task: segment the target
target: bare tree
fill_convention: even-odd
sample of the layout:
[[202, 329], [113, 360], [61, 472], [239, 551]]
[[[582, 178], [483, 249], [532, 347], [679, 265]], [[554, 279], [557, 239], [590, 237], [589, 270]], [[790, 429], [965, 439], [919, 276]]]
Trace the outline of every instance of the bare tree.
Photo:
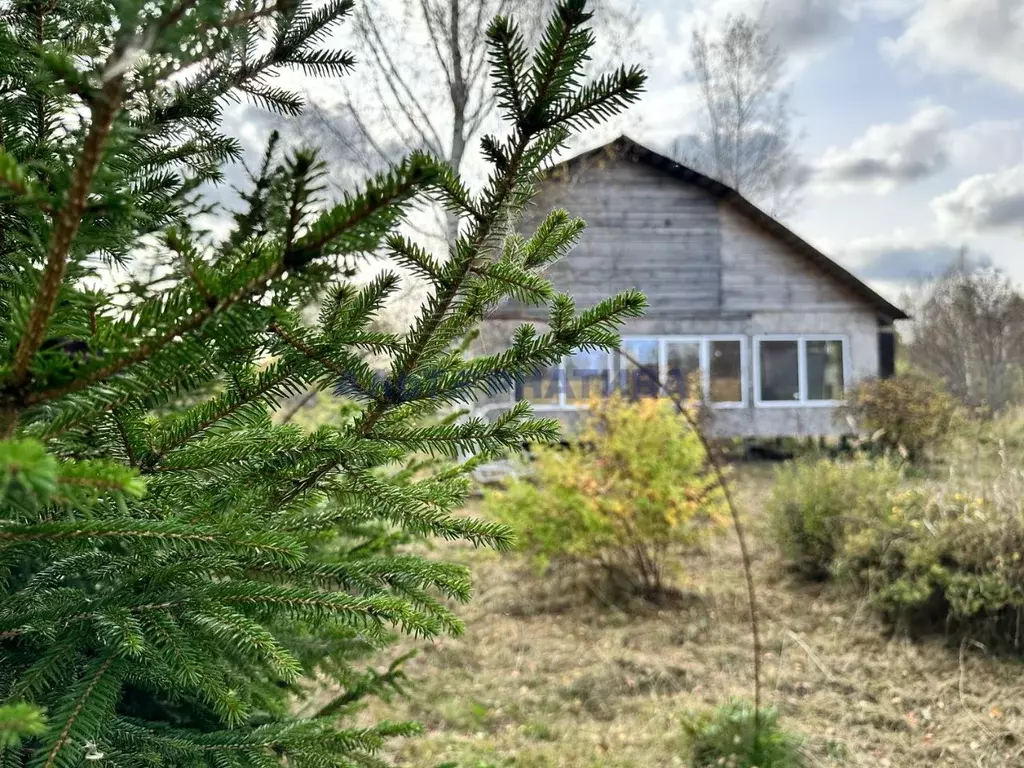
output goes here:
[[806, 176], [797, 153], [789, 91], [785, 78], [785, 57], [772, 40], [762, 18], [740, 14], [727, 16], [717, 35], [701, 28], [694, 31], [691, 44], [692, 76], [700, 90], [702, 117], [697, 132], [677, 140], [675, 152], [681, 161], [733, 188], [774, 215], [785, 215], [795, 207]]
[[[448, 161], [454, 169], [463, 171], [469, 145], [495, 118], [496, 98], [490, 84], [486, 42], [487, 25], [494, 16], [513, 13], [524, 21], [526, 41], [532, 44], [543, 31], [541, 24], [549, 15], [555, 0], [381, 0], [359, 4], [355, 13], [353, 47], [360, 63], [351, 82], [344, 83], [333, 104], [329, 94], [313, 94], [313, 124], [331, 139], [338, 159], [356, 163], [363, 171], [375, 171], [412, 147], [424, 149]], [[605, 51], [596, 51], [594, 66], [600, 67], [618, 57], [624, 47], [637, 43], [634, 38], [636, 15], [632, 0], [601, 0], [591, 5]]]
[[997, 413], [1020, 398], [1024, 368], [1024, 299], [1010, 278], [998, 269], [973, 267], [965, 252], [960, 261], [927, 289], [926, 297], [913, 309], [914, 318], [907, 350], [910, 363], [944, 380], [951, 393], [971, 406], [986, 406]]

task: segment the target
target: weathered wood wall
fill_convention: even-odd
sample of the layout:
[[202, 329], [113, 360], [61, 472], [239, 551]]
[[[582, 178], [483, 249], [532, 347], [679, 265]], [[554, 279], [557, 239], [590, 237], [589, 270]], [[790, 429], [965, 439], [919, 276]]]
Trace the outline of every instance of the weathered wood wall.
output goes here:
[[[834, 334], [846, 337], [849, 382], [878, 374], [877, 309], [801, 254], [698, 186], [683, 182], [658, 169], [625, 157], [581, 165], [574, 174], [547, 181], [533, 209], [524, 217], [523, 231], [529, 235], [549, 209], [560, 206], [588, 222], [578, 247], [546, 272], [558, 290], [572, 294], [580, 307], [588, 306], [618, 291], [634, 288], [647, 294], [650, 305], [646, 317], [628, 322], [622, 335], [675, 335], [742, 334], [746, 339], [745, 350], [748, 379], [746, 408], [717, 410], [712, 429], [720, 435], [761, 437], [841, 434], [849, 430], [829, 407], [809, 406], [759, 408], [754, 405], [753, 337], [764, 334]], [[497, 310], [483, 330], [481, 350], [493, 352], [503, 347], [518, 322], [543, 320], [537, 311], [511, 303]], [[580, 414], [564, 411], [559, 416], [571, 425]], [[511, 395], [492, 398], [492, 402], [507, 401]]]
[[[721, 299], [721, 230], [716, 201], [700, 189], [682, 184], [655, 168], [625, 160], [611, 160], [600, 166], [591, 166], [578, 175], [550, 180], [524, 217], [522, 228], [525, 233], [532, 233], [550, 210], [561, 206], [588, 224], [573, 255], [550, 266], [546, 273], [557, 289], [572, 294], [580, 306], [589, 306], [617, 292], [642, 286], [649, 300], [648, 316], [676, 316], [680, 311], [717, 310]], [[523, 316], [523, 308], [510, 305], [507, 310], [496, 314]]]

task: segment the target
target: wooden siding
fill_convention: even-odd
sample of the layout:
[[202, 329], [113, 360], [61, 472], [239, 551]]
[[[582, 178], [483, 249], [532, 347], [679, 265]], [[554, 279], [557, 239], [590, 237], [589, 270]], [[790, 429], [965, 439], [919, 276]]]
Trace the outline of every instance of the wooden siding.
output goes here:
[[722, 251], [722, 283], [723, 309], [735, 311], [861, 311], [866, 304], [846, 288], [777, 238], [761, 229], [730, 207], [728, 203], [721, 203], [720, 208]]
[[[721, 231], [716, 202], [700, 189], [684, 185], [659, 170], [624, 159], [584, 168], [570, 178], [549, 181], [524, 219], [522, 230], [531, 234], [549, 210], [560, 206], [588, 222], [579, 244], [570, 257], [550, 266], [546, 273], [558, 290], [572, 294], [580, 307], [589, 306], [617, 292], [629, 289], [643, 290], [649, 301], [648, 316], [672, 316], [684, 311], [718, 310], [720, 303], [721, 271]], [[495, 316], [536, 316], [520, 307], [510, 305]]]
[[[546, 272], [557, 289], [571, 294], [583, 308], [624, 289], [635, 288], [647, 294], [650, 306], [645, 317], [627, 321], [621, 333], [631, 336], [734, 334], [743, 336], [748, 376], [745, 408], [714, 409], [710, 430], [720, 436], [763, 437], [841, 434], [850, 430], [830, 406], [758, 407], [754, 401], [754, 337], [775, 334], [829, 334], [843, 337], [846, 345], [848, 383], [879, 374], [877, 307], [776, 236], [751, 222], [727, 201], [720, 201], [700, 186], [684, 182], [659, 169], [626, 158], [608, 159], [578, 168], [571, 177], [548, 181], [522, 225], [525, 233], [533, 232], [545, 212], [560, 206], [589, 223], [577, 248]], [[544, 319], [534, 310], [511, 304], [501, 307], [484, 326], [478, 351], [493, 354], [506, 346], [516, 324]], [[480, 402], [491, 418], [510, 402], [510, 392]], [[584, 411], [548, 411], [571, 429]]]

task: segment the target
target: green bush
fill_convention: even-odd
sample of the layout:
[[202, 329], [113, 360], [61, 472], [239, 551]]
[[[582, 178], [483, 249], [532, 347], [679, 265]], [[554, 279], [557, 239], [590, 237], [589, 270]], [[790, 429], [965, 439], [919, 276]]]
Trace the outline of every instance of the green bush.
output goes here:
[[558, 560], [597, 566], [593, 572], [624, 577], [629, 587], [641, 595], [654, 596], [661, 594], [667, 563], [676, 561], [669, 548], [698, 542], [724, 522], [723, 502], [697, 435], [665, 399], [649, 399], [631, 403], [614, 397], [593, 403], [579, 438], [578, 448], [539, 448], [527, 472], [504, 489], [487, 492], [485, 504], [492, 515], [516, 530], [519, 549], [545, 565]]
[[895, 495], [888, 513], [848, 537], [836, 571], [865, 585], [875, 605], [886, 615], [918, 633], [948, 631], [958, 635], [964, 633], [994, 645], [1019, 649], [1024, 641], [1024, 481], [1017, 473], [1005, 473], [980, 493], [916, 488]]
[[707, 714], [684, 717], [683, 727], [688, 753], [687, 758], [692, 768], [802, 768], [806, 763], [800, 750], [799, 741], [779, 725], [777, 712], [773, 708], [761, 709], [759, 718], [755, 718], [755, 709], [744, 701], [732, 701]]
[[859, 520], [876, 516], [886, 508], [889, 494], [895, 490], [901, 478], [901, 471], [895, 463], [886, 458], [872, 459], [862, 457], [849, 461], [836, 461], [825, 459], [804, 459], [788, 463], [779, 468], [767, 505], [772, 534], [783, 553], [797, 571], [808, 578], [821, 579], [828, 575], [848, 529]]
[[847, 404], [841, 412], [861, 433], [870, 438], [871, 442], [886, 451], [898, 452], [911, 461], [918, 461], [939, 450], [947, 444], [957, 415], [957, 403], [939, 382], [920, 373], [910, 372], [886, 379], [869, 379], [861, 382], [847, 392]]

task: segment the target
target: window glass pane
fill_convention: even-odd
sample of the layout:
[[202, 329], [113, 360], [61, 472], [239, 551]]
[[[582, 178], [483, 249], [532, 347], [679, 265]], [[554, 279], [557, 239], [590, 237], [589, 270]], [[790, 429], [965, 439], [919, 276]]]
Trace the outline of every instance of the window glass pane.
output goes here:
[[807, 394], [808, 400], [842, 400], [844, 395], [844, 367], [842, 340], [830, 340], [826, 341], [806, 341]]
[[629, 398], [652, 397], [658, 396], [660, 389], [658, 384], [659, 368], [659, 353], [657, 340], [624, 340], [622, 349], [641, 365], [643, 370], [637, 369], [630, 361], [623, 357], [620, 363], [620, 386], [624, 394]]
[[762, 340], [759, 344], [760, 386], [761, 400], [766, 402], [783, 401], [797, 401], [799, 397], [799, 357], [797, 341], [780, 341]]
[[606, 395], [608, 390], [608, 377], [609, 355], [603, 351], [580, 352], [566, 358], [564, 362], [565, 372], [565, 403], [585, 403], [592, 398]]
[[689, 386], [694, 376], [699, 373], [700, 365], [700, 342], [691, 342], [669, 341], [665, 343], [667, 350], [667, 385], [670, 391], [685, 397], [700, 394], [689, 392]]
[[559, 404], [559, 388], [558, 384], [560, 373], [559, 367], [555, 366], [544, 370], [534, 375], [527, 377], [517, 389], [517, 400], [528, 400], [535, 404]]
[[724, 403], [743, 402], [741, 345], [739, 341], [732, 340], [718, 341], [712, 340], [710, 344], [709, 352], [710, 356], [709, 366], [710, 370], [709, 398], [711, 402]]

